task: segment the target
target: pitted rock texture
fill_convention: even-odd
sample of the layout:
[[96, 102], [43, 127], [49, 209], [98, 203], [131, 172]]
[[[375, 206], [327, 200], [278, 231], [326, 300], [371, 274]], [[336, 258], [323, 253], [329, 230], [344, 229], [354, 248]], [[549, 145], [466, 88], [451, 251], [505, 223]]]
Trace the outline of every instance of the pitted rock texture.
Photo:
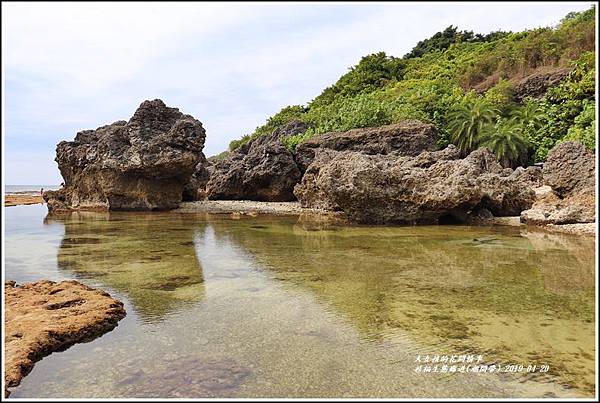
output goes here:
[[521, 222], [535, 225], [588, 223], [595, 222], [595, 175], [596, 171], [594, 154], [578, 141], [568, 141], [555, 146], [550, 152], [543, 168], [543, 179], [546, 190], [538, 193], [536, 201], [531, 209], [521, 212]]
[[561, 82], [567, 78], [571, 70], [568, 68], [555, 68], [551, 69], [541, 69], [523, 78], [515, 86], [514, 93], [514, 97], [519, 103], [529, 97], [538, 98], [544, 95], [550, 87], [559, 85]]
[[64, 189], [43, 194], [50, 210], [69, 209], [138, 210], [159, 210], [176, 208], [181, 200], [184, 187], [194, 172], [196, 166], [201, 160], [205, 137], [205, 131], [200, 121], [182, 113], [176, 108], [167, 107], [162, 100], [144, 101], [128, 122], [121, 121], [93, 130], [87, 130], [77, 133], [74, 141], [58, 143], [56, 150], [56, 160], [64, 180]]
[[584, 191], [593, 191], [595, 187], [595, 155], [589, 150], [579, 141], [566, 141], [554, 147], [549, 153], [543, 169], [543, 176], [545, 184], [551, 186], [554, 191], [561, 197], [566, 197], [574, 193], [578, 193]]
[[212, 167], [212, 163], [201, 153], [201, 161], [197, 164], [195, 170], [190, 179], [184, 188], [182, 197], [183, 201], [199, 201], [207, 199], [206, 190], [206, 186], [210, 178], [210, 171]]
[[31, 371], [35, 362], [56, 351], [61, 351], [76, 343], [89, 341], [113, 329], [126, 314], [122, 303], [112, 298], [105, 292], [82, 284], [76, 281], [63, 281], [59, 283], [43, 280], [18, 286], [14, 281], [5, 281], [5, 397], [11, 393], [7, 389], [18, 385], [23, 377]]
[[304, 173], [318, 153], [326, 149], [338, 151], [354, 151], [369, 155], [394, 153], [403, 156], [415, 156], [424, 151], [432, 151], [436, 150], [437, 131], [434, 125], [424, 123], [414, 120], [407, 120], [400, 123], [378, 127], [355, 129], [344, 132], [335, 132], [325, 133], [314, 137], [301, 144], [296, 148], [295, 158], [300, 170]]
[[506, 170], [497, 163], [495, 157], [487, 149], [478, 149], [462, 160], [456, 147], [450, 146], [443, 150], [432, 152], [426, 151], [415, 157], [388, 155], [368, 155], [357, 152], [331, 152], [314, 160], [307, 170], [300, 184], [296, 186], [295, 193], [303, 207], [341, 210], [352, 220], [363, 223], [424, 223], [465, 222], [472, 210], [485, 208], [496, 216], [517, 215], [531, 206], [534, 200], [534, 191], [517, 178], [511, 178]]
[[206, 184], [206, 194], [210, 200], [245, 200], [268, 201], [294, 201], [293, 187], [301, 180], [301, 173], [297, 166], [292, 153], [282, 144], [281, 139], [285, 137], [305, 132], [309, 128], [308, 124], [297, 121], [293, 121], [276, 129], [271, 135], [259, 137], [241, 146], [230, 155], [223, 159], [215, 162], [209, 168], [210, 178]]

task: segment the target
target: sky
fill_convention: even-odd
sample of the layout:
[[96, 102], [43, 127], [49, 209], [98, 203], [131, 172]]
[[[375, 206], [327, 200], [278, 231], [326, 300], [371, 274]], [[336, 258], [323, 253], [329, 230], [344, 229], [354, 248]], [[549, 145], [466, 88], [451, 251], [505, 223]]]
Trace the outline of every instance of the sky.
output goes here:
[[478, 3], [188, 3], [10, 3], [2, 2], [3, 171], [5, 184], [59, 184], [62, 180], [54, 159], [56, 143], [73, 139], [78, 131], [95, 128], [119, 120], [128, 120], [143, 100], [159, 98], [202, 122], [207, 134], [204, 152], [208, 157], [225, 150], [229, 142], [251, 132], [284, 106], [307, 103], [359, 61], [362, 56], [380, 51], [400, 57], [409, 52], [416, 43], [451, 25], [483, 34], [496, 30], [518, 30], [555, 25], [569, 12], [588, 9], [592, 2]]

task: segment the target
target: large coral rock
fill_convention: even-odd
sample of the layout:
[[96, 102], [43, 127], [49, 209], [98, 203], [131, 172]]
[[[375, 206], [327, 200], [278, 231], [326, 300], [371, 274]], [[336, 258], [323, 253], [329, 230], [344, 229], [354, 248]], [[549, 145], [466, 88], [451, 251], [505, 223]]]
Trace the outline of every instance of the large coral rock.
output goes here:
[[594, 191], [595, 185], [595, 155], [589, 150], [579, 141], [566, 141], [554, 147], [549, 153], [543, 168], [543, 175], [545, 184], [549, 185], [560, 197], [565, 197], [575, 193]]
[[215, 162], [210, 168], [210, 178], [206, 186], [206, 192], [209, 199], [218, 200], [242, 200], [240, 199], [263, 201], [294, 201], [293, 187], [301, 180], [301, 173], [294, 160], [292, 153], [282, 144], [281, 139], [288, 136], [305, 132], [309, 126], [303, 122], [293, 121], [277, 129], [270, 135], [259, 137], [245, 144], [226, 158]]
[[464, 222], [472, 210], [485, 208], [497, 216], [516, 215], [530, 207], [534, 199], [534, 192], [517, 178], [510, 178], [488, 150], [480, 149], [461, 160], [459, 151], [452, 145], [441, 151], [431, 152], [426, 151], [415, 157], [391, 155], [371, 155], [355, 152], [333, 152], [315, 159], [306, 172], [300, 184], [296, 186], [295, 193], [303, 207], [322, 208], [330, 210], [343, 210], [349, 218], [362, 223], [432, 223], [448, 221]]
[[17, 386], [23, 377], [29, 373], [36, 362], [55, 351], [61, 351], [76, 343], [89, 341], [113, 329], [126, 314], [122, 303], [112, 298], [105, 292], [95, 289], [74, 281], [65, 281], [58, 283], [44, 280], [19, 286], [13, 281], [7, 281], [4, 288], [5, 308], [5, 396], [9, 395], [8, 388]]
[[193, 201], [206, 200], [207, 197], [205, 189], [210, 177], [210, 172], [213, 164], [205, 158], [204, 154], [201, 154], [201, 160], [196, 166], [195, 170], [187, 184], [185, 185], [182, 196], [183, 201]]
[[64, 180], [64, 188], [57, 192], [48, 192], [44, 195], [50, 209], [67, 208], [71, 209], [86, 208], [116, 210], [150, 210], [175, 208], [181, 200], [184, 186], [189, 180], [200, 160], [205, 138], [205, 132], [200, 121], [182, 113], [176, 108], [167, 107], [161, 100], [144, 101], [128, 122], [120, 121], [97, 129], [79, 132], [72, 142], [63, 141], [57, 145], [56, 160]]
[[414, 120], [407, 120], [400, 123], [378, 127], [357, 129], [344, 132], [335, 132], [325, 133], [314, 137], [298, 145], [295, 155], [296, 161], [300, 169], [304, 172], [320, 151], [327, 149], [338, 151], [356, 151], [365, 154], [388, 154], [393, 153], [406, 156], [415, 156], [424, 151], [432, 151], [436, 149], [437, 131], [434, 125], [424, 123]]
[[522, 79], [515, 85], [514, 96], [517, 101], [523, 101], [526, 97], [538, 98], [544, 95], [548, 89], [559, 84], [568, 77], [570, 70], [569, 68], [553, 68], [551, 69], [540, 69]]
[[595, 159], [594, 154], [578, 141], [567, 141], [556, 146], [551, 150], [543, 169], [543, 178], [546, 190], [538, 194], [536, 201], [531, 209], [522, 212], [521, 221], [528, 224], [540, 225], [553, 224], [567, 224], [595, 222]]

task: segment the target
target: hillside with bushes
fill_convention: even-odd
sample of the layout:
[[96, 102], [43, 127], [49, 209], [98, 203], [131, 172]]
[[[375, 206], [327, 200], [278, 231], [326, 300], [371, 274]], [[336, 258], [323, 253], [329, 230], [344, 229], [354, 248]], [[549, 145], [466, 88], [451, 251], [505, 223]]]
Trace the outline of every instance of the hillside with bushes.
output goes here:
[[252, 133], [230, 143], [229, 152], [254, 138], [272, 133], [274, 129], [293, 120], [305, 121], [310, 127], [306, 132], [283, 139], [290, 151], [311, 137], [327, 132], [385, 125], [411, 119], [434, 124], [439, 132], [438, 147], [455, 144], [464, 154], [482, 146], [489, 148], [504, 166], [524, 165], [544, 161], [553, 146], [568, 139], [580, 139], [590, 150], [595, 150], [595, 6], [583, 12], [568, 13], [556, 27], [538, 28], [517, 33], [499, 31], [484, 35], [459, 30], [452, 26], [420, 42], [404, 57], [395, 57], [379, 52], [364, 57], [335, 83], [325, 89], [308, 104], [287, 106], [271, 117]]

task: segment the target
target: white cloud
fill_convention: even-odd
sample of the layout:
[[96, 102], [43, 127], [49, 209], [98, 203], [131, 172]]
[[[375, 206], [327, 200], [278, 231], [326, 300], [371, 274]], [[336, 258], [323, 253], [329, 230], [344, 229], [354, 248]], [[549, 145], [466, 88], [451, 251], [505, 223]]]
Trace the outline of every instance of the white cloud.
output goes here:
[[[587, 9], [591, 3], [523, 3], [479, 4], [469, 3], [325, 4], [108, 3], [2, 3], [3, 63], [6, 82], [5, 102], [6, 122], [5, 137], [10, 149], [20, 153], [40, 153], [46, 149], [51, 162], [56, 141], [72, 138], [77, 130], [96, 127], [120, 119], [127, 119], [143, 99], [160, 98], [201, 120], [207, 130], [206, 154], [212, 155], [225, 149], [229, 141], [251, 131], [282, 106], [307, 102], [332, 83], [362, 56], [381, 50], [401, 57], [418, 42], [449, 25], [484, 33], [496, 29], [515, 30], [555, 23], [569, 11]], [[9, 183], [25, 183], [30, 177], [18, 172], [27, 167], [22, 157], [7, 164]], [[39, 161], [46, 160], [35, 154], [29, 169], [37, 169]], [[12, 169], [12, 163], [20, 164], [18, 169]]]

